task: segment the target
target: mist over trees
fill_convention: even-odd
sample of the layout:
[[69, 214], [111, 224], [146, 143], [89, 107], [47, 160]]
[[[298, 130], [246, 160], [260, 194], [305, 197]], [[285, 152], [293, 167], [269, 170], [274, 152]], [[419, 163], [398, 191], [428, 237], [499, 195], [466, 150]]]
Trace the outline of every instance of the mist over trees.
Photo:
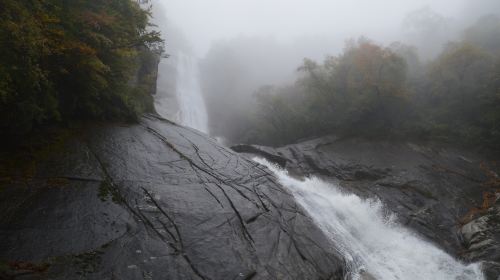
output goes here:
[[[313, 135], [317, 136], [329, 133], [345, 134], [356, 134], [360, 133], [369, 135], [386, 134], [398, 127], [408, 118], [409, 111], [409, 97], [405, 84], [407, 76], [407, 66], [403, 58], [397, 55], [390, 48], [383, 48], [365, 39], [348, 42], [343, 54], [333, 57], [327, 57], [322, 64], [306, 59], [299, 69], [301, 75], [292, 86], [282, 87], [265, 87], [256, 92], [258, 122], [253, 124], [259, 132], [260, 139], [250, 140], [273, 145], [283, 144]], [[271, 132], [271, 136], [266, 135]]]
[[[384, 45], [365, 38], [349, 40], [340, 54], [328, 57], [321, 62], [306, 58], [299, 67], [293, 82], [261, 83], [259, 89], [251, 82], [254, 87], [250, 98], [248, 84], [242, 87], [245, 94], [241, 94], [240, 86], [252, 79], [252, 71], [236, 62], [242, 60], [231, 56], [230, 50], [217, 49], [229, 60], [218, 58], [211, 52], [206, 57], [215, 60], [206, 67], [222, 61], [232, 66], [226, 68], [228, 75], [215, 80], [212, 88], [208, 90], [209, 110], [222, 99], [228, 101], [221, 107], [234, 109], [225, 112], [226, 116], [212, 119], [219, 124], [231, 124], [214, 130], [214, 135], [225, 137], [230, 142], [240, 142], [273, 145], [282, 145], [303, 139], [332, 133], [341, 136], [355, 136], [379, 138], [445, 141], [499, 150], [500, 137], [500, 19], [498, 15], [486, 15], [461, 30], [450, 21], [426, 8], [409, 14], [404, 23], [422, 36], [414, 36], [416, 45], [398, 42]], [[456, 28], [457, 38], [452, 41], [437, 41], [432, 38], [450, 38], [444, 34]], [[426, 36], [431, 48], [421, 49]], [[265, 66], [273, 63], [262, 64], [262, 72], [266, 72]], [[221, 91], [219, 84], [229, 87]], [[222, 108], [215, 108], [214, 112], [220, 112]], [[279, 60], [269, 59], [279, 65]], [[220, 96], [210, 94], [216, 91]]]
[[219, 42], [212, 47], [200, 64], [200, 71], [202, 75], [202, 85], [209, 115], [209, 123], [211, 134], [223, 136], [227, 138], [237, 138], [246, 133], [246, 127], [242, 123], [246, 122], [246, 118], [251, 113], [250, 109], [255, 102], [253, 94], [258, 87], [266, 84], [292, 82], [295, 74], [294, 69], [301, 60], [295, 57], [289, 47], [271, 38], [265, 37], [240, 37], [235, 39]]
[[407, 14], [403, 22], [403, 28], [405, 32], [404, 41], [409, 44], [417, 48], [420, 56], [423, 59], [433, 59], [439, 54], [446, 42], [455, 37], [459, 27], [455, 26], [453, 20], [445, 17], [434, 11], [428, 7], [424, 7], [424, 8], [413, 11]]

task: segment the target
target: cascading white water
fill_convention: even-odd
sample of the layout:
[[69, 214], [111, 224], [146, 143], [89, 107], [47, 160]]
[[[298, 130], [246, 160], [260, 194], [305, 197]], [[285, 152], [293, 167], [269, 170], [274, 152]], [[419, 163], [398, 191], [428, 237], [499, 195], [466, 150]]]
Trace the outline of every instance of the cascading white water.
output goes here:
[[178, 118], [181, 124], [198, 130], [204, 132], [208, 132], [207, 115], [205, 104], [202, 94], [199, 79], [199, 70], [197, 60], [193, 57], [180, 52], [178, 52], [175, 58], [177, 63], [176, 94], [179, 107], [179, 114]]
[[168, 43], [166, 52], [170, 57], [161, 59], [158, 68], [157, 86], [155, 100], [155, 107], [157, 112], [163, 117], [171, 120], [183, 125], [208, 133], [208, 120], [206, 108], [201, 88], [198, 61], [190, 44], [178, 27], [167, 18], [167, 12], [170, 5], [164, 0], [145, 1], [144, 7], [147, 8], [152, 4], [153, 22], [163, 34], [167, 36], [166, 40]]
[[334, 243], [346, 259], [351, 270], [350, 279], [406, 280], [469, 280], [484, 279], [481, 269], [479, 264], [464, 265], [430, 243], [425, 241], [407, 229], [397, 223], [394, 215], [388, 215], [380, 201], [372, 200], [365, 200], [353, 194], [345, 194], [337, 187], [314, 177], [308, 178], [302, 181], [288, 176], [287, 172], [278, 168], [264, 159], [254, 158], [255, 161], [268, 167], [278, 178], [281, 184], [290, 190], [300, 205], [304, 208], [317, 224]]

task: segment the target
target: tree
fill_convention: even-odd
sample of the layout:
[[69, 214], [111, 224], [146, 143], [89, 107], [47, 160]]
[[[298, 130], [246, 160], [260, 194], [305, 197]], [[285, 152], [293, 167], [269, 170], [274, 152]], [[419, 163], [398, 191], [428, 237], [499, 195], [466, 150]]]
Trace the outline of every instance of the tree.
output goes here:
[[93, 1], [75, 0], [32, 0], [22, 1], [6, 0], [0, 3], [0, 82], [0, 126], [3, 132], [24, 132], [41, 123], [79, 118], [120, 119], [132, 119], [146, 107], [145, 102], [149, 93], [144, 93], [144, 87], [134, 80], [141, 80], [137, 74], [146, 57], [143, 53], [157, 50], [161, 52], [161, 40], [158, 32], [149, 30], [149, 12], [142, 9], [136, 1], [126, 0]]
[[427, 115], [431, 118], [432, 122], [441, 126], [442, 133], [451, 137], [459, 137], [469, 142], [476, 141], [480, 139], [485, 140], [485, 106], [491, 101], [485, 101], [491, 98], [492, 91], [487, 87], [491, 82], [491, 74], [494, 68], [494, 58], [486, 52], [475, 46], [468, 43], [455, 43], [449, 45], [447, 49], [443, 52], [431, 66], [429, 73], [430, 86], [428, 91], [430, 95], [425, 106], [429, 110]]
[[300, 69], [308, 74], [299, 82], [308, 88], [316, 101], [317, 109], [322, 106], [327, 108], [320, 110], [326, 112], [328, 116], [318, 116], [322, 118], [327, 118], [334, 128], [350, 130], [353, 126], [362, 129], [389, 129], [397, 124], [398, 116], [405, 105], [407, 96], [405, 91], [406, 77], [406, 64], [404, 60], [389, 49], [378, 46], [365, 39], [361, 39], [356, 42], [352, 41], [346, 46], [343, 54], [337, 57], [328, 57], [320, 67], [307, 61]]
[[321, 64], [305, 58], [303, 65], [298, 68], [301, 76], [294, 85], [281, 87], [264, 87], [258, 93], [257, 98], [259, 106], [258, 115], [261, 120], [257, 122], [256, 127], [260, 128], [265, 133], [270, 135], [269, 142], [274, 145], [309, 137], [332, 133], [343, 135], [355, 133], [359, 135], [373, 136], [378, 135], [394, 135], [403, 124], [404, 116], [410, 111], [406, 90], [406, 63], [404, 59], [394, 53], [391, 49], [378, 46], [365, 39], [361, 39], [357, 41], [351, 41], [346, 47], [343, 54], [335, 57], [329, 57]]

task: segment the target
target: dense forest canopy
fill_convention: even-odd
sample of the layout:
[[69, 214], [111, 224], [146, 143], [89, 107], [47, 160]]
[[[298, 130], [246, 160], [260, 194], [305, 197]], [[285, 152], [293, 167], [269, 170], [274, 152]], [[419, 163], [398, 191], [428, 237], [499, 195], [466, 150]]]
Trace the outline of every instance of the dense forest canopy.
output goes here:
[[477, 22], [463, 31], [460, 39], [447, 43], [441, 52], [433, 60], [421, 60], [416, 47], [397, 42], [384, 47], [366, 38], [348, 41], [341, 54], [328, 57], [320, 63], [306, 58], [300, 68], [295, 83], [262, 86], [254, 95], [255, 103], [251, 106], [247, 105], [233, 131], [223, 131], [222, 136], [233, 142], [242, 142], [272, 145], [282, 145], [303, 139], [332, 133], [341, 136], [383, 137], [392, 139], [435, 140], [466, 144], [491, 149], [500, 150], [500, 130], [500, 18], [496, 15], [489, 15], [480, 18]]
[[152, 108], [150, 92], [153, 77], [151, 65], [162, 46], [159, 33], [150, 28], [149, 20], [150, 14], [135, 0], [110, 0], [96, 1], [74, 0], [2, 0], [0, 4], [0, 84], [0, 128], [3, 133], [22, 133], [30, 131], [32, 127], [41, 124], [72, 119], [132, 119], [139, 113]]

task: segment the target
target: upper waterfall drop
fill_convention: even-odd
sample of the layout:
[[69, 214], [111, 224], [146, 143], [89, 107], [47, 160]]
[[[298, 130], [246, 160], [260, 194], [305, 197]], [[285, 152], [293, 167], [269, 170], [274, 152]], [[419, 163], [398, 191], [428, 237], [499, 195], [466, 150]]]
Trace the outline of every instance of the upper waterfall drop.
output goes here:
[[208, 131], [207, 113], [205, 103], [203, 97], [199, 79], [199, 71], [198, 62], [195, 57], [185, 54], [182, 52], [178, 52], [176, 56], [177, 73], [176, 82], [176, 95], [179, 107], [178, 112], [178, 119], [181, 124], [198, 130], [207, 133]]
[[332, 241], [334, 245], [345, 258], [348, 271], [348, 279], [359, 280], [373, 279], [388, 280], [480, 280], [484, 279], [480, 264], [476, 263], [467, 265], [463, 264], [429, 242], [425, 241], [408, 229], [397, 223], [394, 215], [387, 212], [380, 201], [374, 200], [364, 200], [356, 195], [343, 193], [337, 186], [314, 177], [301, 180], [290, 177], [287, 172], [278, 168], [264, 159], [254, 158], [255, 161], [268, 167], [277, 177], [279, 182], [285, 187], [290, 190], [296, 200], [308, 213], [314, 221]]
[[181, 29], [168, 19], [167, 14], [168, 8], [167, 1], [157, 0], [147, 1], [147, 8], [151, 4], [153, 18], [151, 22], [158, 27], [163, 34], [168, 34], [166, 40], [168, 44], [166, 51], [168, 58], [163, 58], [159, 61], [155, 102], [155, 108], [157, 113], [165, 118], [185, 126], [190, 127], [208, 134], [208, 116], [200, 81], [199, 61], [196, 51], [194, 51], [191, 43], [185, 36]]
[[176, 122], [182, 125], [193, 128], [202, 132], [208, 133], [208, 118], [205, 103], [200, 84], [199, 75], [198, 59], [194, 56], [181, 51], [177, 51], [167, 59], [162, 59], [159, 64], [158, 69], [157, 92], [155, 99], [155, 106], [156, 110], [161, 116]]

